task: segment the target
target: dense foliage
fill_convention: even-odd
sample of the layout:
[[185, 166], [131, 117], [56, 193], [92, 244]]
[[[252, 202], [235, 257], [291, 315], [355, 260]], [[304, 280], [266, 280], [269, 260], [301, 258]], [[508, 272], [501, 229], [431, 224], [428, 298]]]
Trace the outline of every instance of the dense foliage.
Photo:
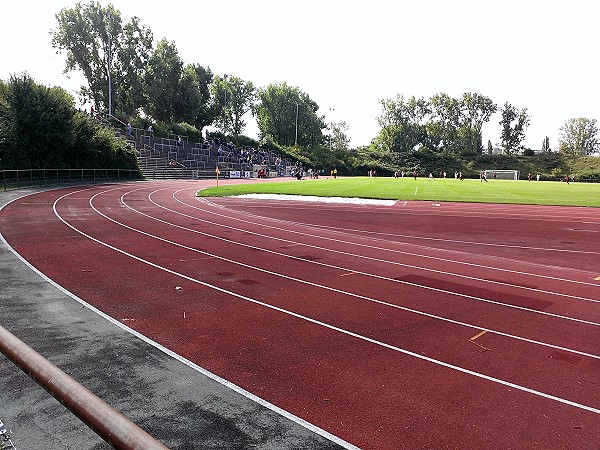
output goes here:
[[26, 74], [12, 76], [7, 82], [0, 82], [0, 168], [7, 169], [87, 168], [137, 169], [137, 160], [134, 150], [127, 147], [125, 142], [116, 138], [112, 132], [101, 125], [93, 118], [75, 108], [73, 98], [60, 87], [46, 87], [38, 84]]

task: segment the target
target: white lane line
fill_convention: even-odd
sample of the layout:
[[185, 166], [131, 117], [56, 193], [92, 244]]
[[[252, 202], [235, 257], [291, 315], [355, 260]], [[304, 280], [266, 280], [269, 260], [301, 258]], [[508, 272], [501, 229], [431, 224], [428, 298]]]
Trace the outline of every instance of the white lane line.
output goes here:
[[[524, 392], [593, 413], [600, 414], [600, 409], [572, 401], [496, 378], [432, 358], [349, 331], [309, 317], [283, 309], [219, 287], [188, 276], [151, 262], [113, 246], [89, 235], [70, 224], [62, 218], [56, 209], [57, 202], [69, 194], [57, 199], [53, 207], [56, 216], [67, 226], [91, 240], [135, 260], [189, 281], [231, 296], [308, 322], [355, 338], [406, 355], [453, 370]], [[100, 194], [96, 194], [90, 200], [90, 206], [99, 214], [112, 221], [93, 207], [93, 198]]]
[[[380, 300], [301, 279], [257, 267], [184, 245], [140, 230], [122, 223], [105, 215], [95, 208], [90, 199], [90, 207], [100, 215], [116, 224], [130, 230], [163, 242], [197, 253], [210, 256], [229, 263], [310, 286], [330, 291], [393, 308], [439, 320], [458, 325], [491, 332], [501, 336], [533, 344], [560, 350], [599, 360], [600, 356], [576, 350], [499, 331], [467, 323], [404, 307]], [[136, 210], [124, 202], [123, 198], [130, 193], [126, 193], [121, 196], [122, 204], [134, 212], [158, 222], [180, 229], [226, 242], [288, 258], [339, 270], [345, 273], [348, 269], [317, 262], [238, 242], [229, 239], [190, 229], [156, 218]], [[468, 298], [484, 301], [488, 300], [449, 291], [445, 291], [407, 282], [402, 282], [405, 284]], [[593, 322], [588, 322], [559, 315], [558, 318], [599, 326], [600, 324]], [[519, 307], [514, 307], [536, 313], [551, 314]], [[397, 282], [398, 280], [372, 275], [374, 277]], [[353, 270], [355, 274], [365, 275], [364, 272]], [[149, 193], [149, 199], [156, 191]]]
[[[128, 332], [166, 354], [196, 371], [227, 388], [264, 407], [318, 435], [323, 437], [349, 450], [360, 450], [360, 448], [285, 410], [263, 399], [233, 383], [217, 375], [198, 365], [140, 333], [108, 315], [64, 288], [39, 271], [18, 254], [4, 239], [0, 233], [3, 242], [21, 261], [52, 285], [84, 306], [118, 327]], [[110, 249], [175, 275], [177, 273], [144, 260], [114, 247], [91, 236], [77, 229], [62, 218], [56, 208], [58, 202], [79, 190], [59, 197], [53, 204], [53, 210], [57, 218], [66, 225], [81, 235]], [[118, 190], [117, 187], [108, 191]], [[181, 277], [192, 280], [184, 275]]]
[[[205, 223], [245, 233], [248, 233], [265, 238], [269, 240], [275, 240], [291, 244], [298, 245], [331, 253], [335, 253], [376, 262], [403, 267], [470, 280], [481, 282], [485, 284], [492, 284], [544, 294], [595, 303], [600, 303], [600, 300], [529, 287], [493, 280], [484, 279], [467, 275], [450, 272], [388, 260], [332, 249], [295, 241], [291, 241], [287, 239], [279, 238], [210, 221], [186, 214], [163, 206], [157, 203], [152, 199], [152, 195], [159, 191], [155, 191], [149, 194], [149, 200], [158, 207], [178, 215]], [[364, 275], [379, 278], [398, 283], [406, 283], [412, 285], [411, 283], [391, 278], [384, 277], [364, 272], [360, 273]], [[364, 244], [355, 244], [345, 241], [341, 241], [324, 237], [324, 239], [338, 243], [368, 247]], [[180, 201], [174, 197], [176, 201], [200, 211], [205, 211], [211, 214], [220, 216], [219, 214], [198, 208]], [[318, 239], [322, 237], [289, 230], [285, 230], [291, 233], [304, 234]], [[239, 219], [242, 222], [257, 226], [263, 225]], [[270, 228], [274, 228], [283, 232], [283, 229], [275, 227], [264, 226]], [[206, 234], [207, 236], [211, 237], [220, 238], [217, 236]], [[227, 241], [241, 245], [245, 245], [238, 242]], [[178, 226], [168, 222], [163, 222], [173, 226]], [[258, 247], [252, 247], [264, 251], [268, 251]], [[292, 256], [278, 253], [276, 254], [290, 257]], [[426, 286], [415, 284], [414, 285], [426, 288]], [[183, 230], [194, 231], [186, 228], [182, 227]], [[487, 301], [493, 303], [491, 300], [481, 299], [483, 301]], [[509, 307], [514, 307], [501, 303], [497, 303]], [[325, 263], [312, 262], [318, 264], [326, 265]], [[142, 213], [130, 207], [131, 209], [141, 214]], [[480, 298], [467, 296], [469, 298]], [[529, 309], [525, 308], [525, 310], [534, 311]], [[441, 292], [451, 292], [443, 290]], [[338, 268], [336, 265], [331, 267]], [[129, 206], [122, 200], [126, 206]], [[146, 215], [150, 218], [154, 217]], [[591, 285], [598, 287], [598, 285]]]
[[[502, 268], [437, 257], [418, 253], [409, 252], [366, 244], [310, 234], [294, 230], [285, 229], [265, 224], [260, 224], [239, 218], [230, 216], [205, 209], [184, 202], [174, 197], [180, 203], [191, 208], [228, 219], [272, 229], [283, 231], [287, 233], [296, 234], [308, 237], [352, 245], [352, 246], [363, 247], [380, 251], [433, 260], [454, 264], [480, 268], [489, 270], [557, 281], [568, 283], [577, 284], [595, 287], [600, 287], [598, 284], [587, 282], [569, 279]], [[226, 210], [238, 214], [256, 217], [264, 220], [296, 225], [306, 228], [322, 231], [331, 228], [333, 232], [344, 233], [336, 230], [334, 227], [321, 227], [305, 224], [299, 222], [287, 221], [259, 216], [249, 213], [239, 212], [211, 202], [202, 198], [201, 201], [218, 209]], [[414, 245], [381, 239], [377, 239], [378, 241], [398, 245]], [[354, 236], [362, 239], [367, 238], [364, 236]], [[435, 248], [436, 251], [443, 250]], [[360, 230], [355, 230], [355, 232], [360, 232]], [[493, 281], [485, 280], [491, 283]]]

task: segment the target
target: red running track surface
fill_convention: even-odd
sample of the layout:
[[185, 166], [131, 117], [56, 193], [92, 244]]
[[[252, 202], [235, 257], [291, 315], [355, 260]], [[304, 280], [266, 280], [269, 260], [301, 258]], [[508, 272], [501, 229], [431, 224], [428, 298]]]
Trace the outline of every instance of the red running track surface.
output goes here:
[[207, 183], [165, 182], [71, 188], [35, 194], [13, 202], [0, 212], [1, 234], [16, 251], [48, 277], [97, 308], [194, 363], [354, 445], [366, 449], [431, 448], [561, 448], [598, 449], [600, 443], [600, 209], [413, 202], [399, 202], [392, 207], [231, 198], [198, 200], [193, 194]]

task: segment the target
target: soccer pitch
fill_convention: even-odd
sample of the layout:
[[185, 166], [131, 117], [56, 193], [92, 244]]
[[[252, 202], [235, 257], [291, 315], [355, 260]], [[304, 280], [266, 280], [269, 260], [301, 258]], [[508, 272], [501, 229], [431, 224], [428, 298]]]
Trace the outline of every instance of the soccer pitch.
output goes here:
[[386, 178], [353, 177], [339, 178], [323, 177], [319, 179], [305, 179], [301, 180], [291, 179], [281, 182], [257, 183], [250, 180], [244, 184], [216, 186], [199, 192], [199, 196], [231, 196], [251, 193], [270, 194], [309, 195], [335, 197], [352, 197], [378, 199], [390, 199], [404, 201], [417, 200], [428, 201], [499, 203], [580, 206], [600, 207], [600, 183], [558, 182], [518, 180], [490, 180], [484, 183], [478, 179], [459, 180], [452, 178], [416, 178], [409, 177], [399, 178]]

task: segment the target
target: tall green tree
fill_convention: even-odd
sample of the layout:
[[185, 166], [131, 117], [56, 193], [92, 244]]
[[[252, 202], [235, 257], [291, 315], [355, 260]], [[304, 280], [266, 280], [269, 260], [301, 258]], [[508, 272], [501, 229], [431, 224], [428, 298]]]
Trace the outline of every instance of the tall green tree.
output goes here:
[[118, 48], [112, 77], [114, 85], [113, 94], [115, 111], [128, 116], [134, 116], [144, 106], [145, 96], [145, 90], [144, 77], [147, 64], [152, 53], [153, 37], [152, 32], [140, 25], [138, 17], [134, 17], [124, 25]]
[[219, 112], [216, 122], [219, 129], [226, 134], [233, 134], [237, 136], [241, 134], [246, 126], [243, 116], [254, 109], [255, 104], [257, 97], [257, 92], [252, 82], [244, 80], [238, 77], [225, 75], [222, 77], [215, 77], [210, 87], [214, 102]]
[[181, 85], [184, 63], [179, 55], [175, 43], [162, 39], [158, 44], [148, 63], [145, 74], [146, 96], [146, 100], [144, 110], [155, 120], [162, 122], [175, 122], [180, 101]]
[[600, 142], [598, 138], [598, 129], [596, 125], [596, 119], [580, 118], [574, 118], [566, 121], [560, 129], [559, 142], [559, 150], [561, 153], [581, 156], [594, 154], [600, 150]]
[[398, 94], [396, 99], [386, 99], [378, 101], [382, 108], [382, 114], [376, 118], [381, 129], [375, 141], [375, 145], [383, 150], [404, 153], [412, 152], [418, 146], [425, 145], [427, 134], [426, 125], [427, 119], [431, 112], [428, 102], [423, 98], [415, 98], [414, 96], [406, 101], [402, 95]]
[[55, 16], [59, 26], [51, 32], [53, 48], [59, 52], [65, 52], [67, 57], [64, 73], [80, 69], [87, 82], [87, 86], [81, 86], [80, 93], [83, 99], [91, 102], [97, 110], [108, 110], [109, 104], [114, 102], [113, 109], [130, 113], [140, 106], [142, 99], [140, 95], [142, 75], [152, 46], [152, 32], [140, 25], [139, 19], [135, 17], [128, 23], [123, 25], [120, 12], [111, 4], [104, 8], [99, 2], [90, 1], [86, 4], [78, 3], [72, 8], [65, 8]]
[[467, 92], [463, 94], [462, 103], [464, 122], [464, 134], [466, 137], [467, 153], [474, 154], [478, 154], [482, 152], [482, 127], [491, 117], [497, 110], [497, 105], [489, 98], [480, 94]]
[[330, 133], [328, 136], [329, 146], [331, 150], [338, 153], [342, 152], [347, 152], [350, 147], [350, 139], [346, 133], [348, 131], [349, 127], [346, 122], [332, 122], [330, 128]]
[[296, 144], [300, 146], [317, 146], [323, 144], [323, 134], [322, 130], [326, 127], [323, 116], [317, 116], [318, 105], [305, 93], [298, 88], [283, 83], [281, 84], [272, 84], [258, 90], [258, 101], [255, 111], [258, 127], [262, 138], [270, 135], [279, 144], [285, 146], [292, 146]]
[[230, 99], [227, 105], [227, 108], [230, 113], [231, 132], [236, 136], [242, 133], [246, 126], [243, 116], [250, 111], [253, 110], [257, 97], [255, 88], [252, 82], [243, 80], [240, 78], [233, 76], [228, 81], [228, 88], [230, 95]]
[[430, 119], [426, 125], [427, 132], [434, 147], [438, 148], [451, 153], [458, 153], [461, 148], [461, 143], [458, 137], [458, 133], [461, 125], [462, 113], [462, 109], [461, 102], [445, 93], [438, 93], [430, 98], [429, 102], [431, 110], [431, 115]]
[[548, 136], [546, 136], [543, 141], [542, 146], [542, 152], [545, 153], [551, 153], [550, 141]]
[[525, 133], [530, 123], [530, 117], [527, 112], [527, 107], [519, 111], [519, 110], [508, 102], [506, 102], [501, 110], [501, 121], [498, 123], [502, 126], [501, 141], [505, 154], [509, 155], [517, 153], [521, 148], [521, 144], [525, 137]]
[[212, 72], [208, 69], [196, 64], [188, 64], [184, 67], [180, 82], [179, 94], [177, 97], [175, 109], [175, 120], [188, 123], [201, 130], [206, 126], [211, 125], [217, 116], [217, 112], [211, 99], [210, 87], [213, 77]]

